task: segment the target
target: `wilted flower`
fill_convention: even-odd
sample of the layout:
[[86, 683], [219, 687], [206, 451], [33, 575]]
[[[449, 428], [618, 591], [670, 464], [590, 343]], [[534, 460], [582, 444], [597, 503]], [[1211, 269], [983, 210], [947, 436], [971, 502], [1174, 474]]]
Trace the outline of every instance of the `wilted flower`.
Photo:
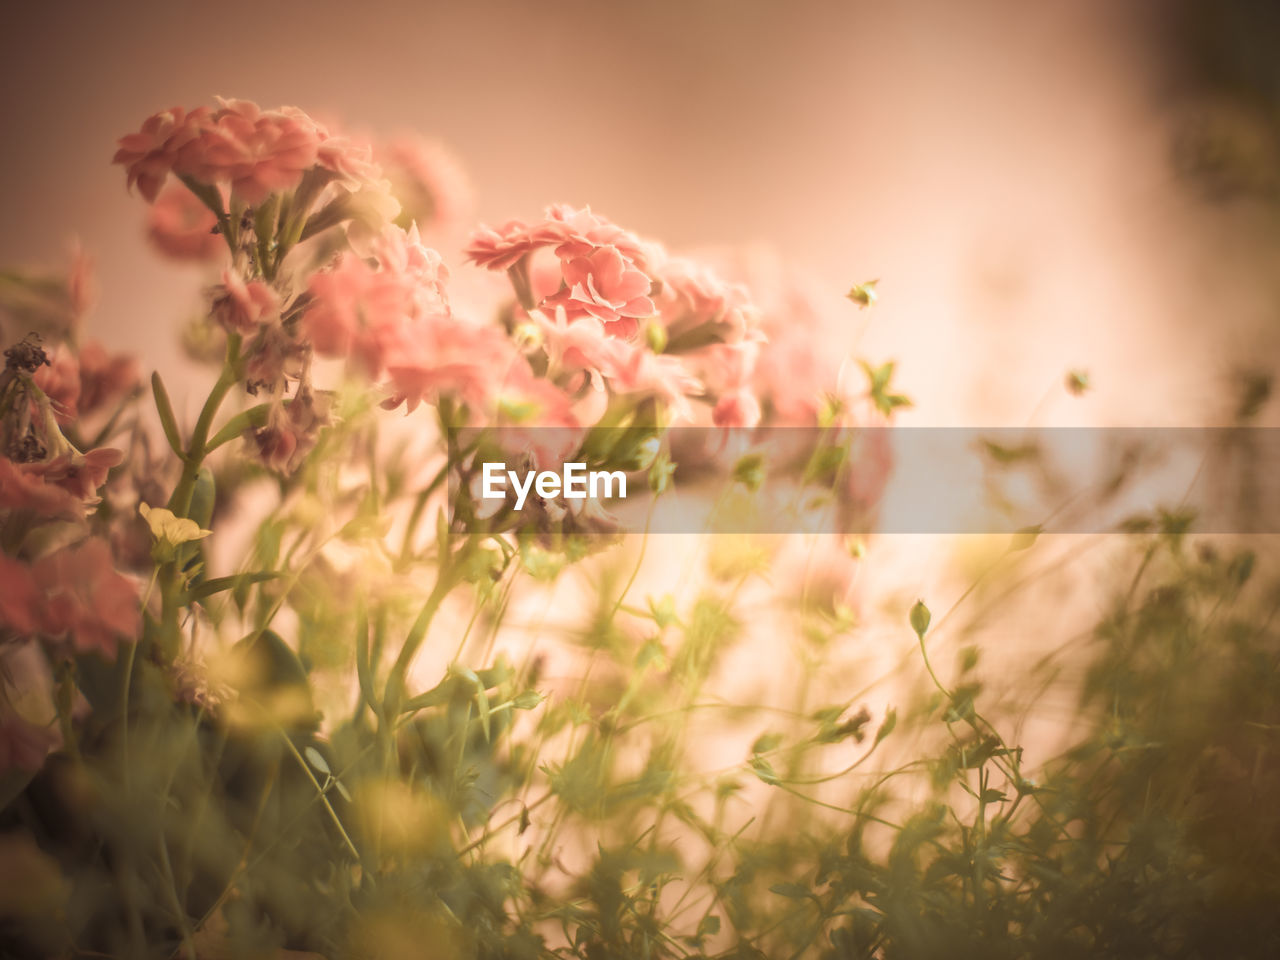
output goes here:
[[75, 421], [78, 416], [78, 403], [81, 392], [81, 380], [79, 366], [76, 358], [66, 346], [61, 344], [52, 351], [47, 364], [37, 368], [32, 377], [33, 383], [42, 390], [49, 400], [58, 423], [64, 426]]
[[329, 424], [327, 400], [322, 396], [318, 397], [305, 385], [292, 400], [275, 404], [271, 409], [265, 426], [251, 432], [250, 438], [260, 460], [270, 470], [285, 475], [293, 473], [316, 444], [320, 429]]
[[281, 306], [279, 295], [264, 281], [255, 279], [246, 281], [235, 270], [227, 269], [222, 272], [222, 284], [213, 289], [211, 313], [213, 319], [231, 333], [249, 334], [257, 330], [259, 324], [268, 322], [278, 315]]

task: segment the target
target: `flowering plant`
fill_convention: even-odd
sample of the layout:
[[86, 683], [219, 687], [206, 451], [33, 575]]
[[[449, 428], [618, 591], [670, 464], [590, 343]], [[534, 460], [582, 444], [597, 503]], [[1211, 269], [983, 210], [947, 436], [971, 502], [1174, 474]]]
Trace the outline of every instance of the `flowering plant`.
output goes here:
[[[955, 735], [929, 763], [936, 803], [963, 788], [974, 798], [976, 825], [949, 822], [932, 806], [894, 826], [883, 777], [835, 803], [820, 792], [877, 753], [898, 724], [896, 710], [851, 699], [813, 711], [811, 674], [795, 703], [758, 707], [780, 721], [723, 770], [709, 772], [686, 743], [700, 709], [726, 709], [712, 681], [745, 629], [744, 597], [786, 553], [749, 539], [716, 540], [695, 597], [635, 596], [648, 540], [618, 542], [609, 509], [539, 492], [528, 505], [485, 506], [475, 484], [486, 456], [541, 466], [571, 462], [637, 476], [654, 495], [714, 472], [714, 457], [670, 441], [672, 425], [704, 426], [735, 452], [720, 481], [748, 493], [764, 483], [762, 460], [729, 442], [755, 426], [812, 427], [820, 442], [797, 458], [799, 483], [874, 505], [888, 465], [883, 450], [858, 459], [831, 438], [850, 425], [886, 423], [908, 400], [890, 388], [893, 365], [864, 365], [868, 389], [857, 392], [824, 343], [812, 293], [773, 266], [735, 256], [679, 258], [586, 208], [552, 205], [538, 219], [475, 228], [457, 265], [426, 244], [465, 220], [469, 196], [446, 152], [417, 138], [363, 144], [296, 110], [218, 99], [216, 106], [162, 111], [121, 139], [115, 160], [147, 205], [147, 233], [161, 254], [207, 265], [205, 311], [185, 342], [218, 370], [194, 420], [185, 423], [160, 372], [150, 376], [153, 424], [137, 364], [82, 338], [88, 267], [80, 256], [67, 284], [14, 275], [3, 302], [13, 321], [0, 390], [0, 949], [22, 956], [383, 957], [458, 957], [930, 956], [970, 919], [986, 942], [1031, 930], [1048, 945], [1105, 945], [1105, 924], [1081, 935], [1000, 871], [1013, 860], [1026, 877], [1062, 861], [1065, 790], [1045, 800], [1013, 746], [976, 709], [975, 661], [920, 703], [912, 717]], [[818, 654], [859, 620], [846, 589], [865, 547], [856, 540], [823, 561], [828, 578], [801, 576], [788, 629]], [[562, 646], [511, 641], [532, 600], [577, 588]], [[489, 321], [459, 308], [450, 286], [458, 270], [502, 278]], [[812, 826], [789, 845], [775, 827], [804, 810]], [[919, 604], [909, 619], [923, 649], [931, 618]], [[844, 751], [839, 774], [814, 769], [823, 751]], [[870, 305], [869, 283], [849, 297]], [[887, 861], [872, 851], [894, 836]]]

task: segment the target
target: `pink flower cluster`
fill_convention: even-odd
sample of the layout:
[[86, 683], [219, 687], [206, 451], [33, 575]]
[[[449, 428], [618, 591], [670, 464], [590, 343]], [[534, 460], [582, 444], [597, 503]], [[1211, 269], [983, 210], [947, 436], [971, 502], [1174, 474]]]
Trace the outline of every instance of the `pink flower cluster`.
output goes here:
[[[762, 335], [755, 327], [755, 314], [745, 288], [724, 283], [712, 270], [688, 260], [668, 257], [659, 245], [643, 240], [590, 210], [561, 206], [550, 207], [541, 220], [529, 225], [515, 220], [498, 229], [480, 227], [467, 249], [468, 258], [483, 267], [508, 270], [517, 293], [545, 339], [552, 372], [585, 373], [596, 385], [620, 394], [645, 393], [659, 398], [676, 417], [694, 418], [689, 398], [705, 393], [712, 406], [711, 422], [723, 426], [751, 426], [760, 420], [760, 406], [750, 383]], [[543, 249], [554, 255], [554, 265], [533, 262], [532, 256]], [[660, 332], [661, 345], [641, 335], [646, 324]]]
[[271, 195], [297, 189], [307, 171], [317, 167], [335, 180], [354, 185], [373, 179], [378, 173], [370, 148], [336, 135], [293, 106], [266, 111], [250, 101], [218, 99], [218, 109], [176, 107], [149, 117], [138, 132], [122, 137], [113, 161], [126, 167], [128, 187], [136, 186], [148, 202], [155, 202], [169, 174], [207, 186], [227, 188], [234, 199], [253, 207]]
[[392, 191], [403, 206], [402, 217], [396, 222], [404, 224], [416, 223], [421, 230], [437, 233], [446, 233], [467, 223], [471, 219], [473, 205], [471, 189], [464, 170], [455, 158], [443, 145], [416, 135], [406, 134], [394, 138], [375, 150], [375, 157], [392, 183]]
[[92, 538], [46, 555], [30, 566], [0, 554], [0, 625], [19, 636], [39, 635], [54, 642], [66, 639], [76, 653], [95, 652], [113, 660], [120, 638], [135, 640], [140, 629], [139, 595], [133, 582], [115, 571], [109, 547], [100, 539]]
[[59, 424], [65, 426], [79, 419], [91, 417], [106, 411], [129, 395], [141, 381], [136, 358], [123, 354], [110, 354], [97, 341], [90, 341], [75, 351], [62, 343], [54, 349], [47, 365], [39, 367], [32, 376], [33, 381], [51, 401], [54, 414]]

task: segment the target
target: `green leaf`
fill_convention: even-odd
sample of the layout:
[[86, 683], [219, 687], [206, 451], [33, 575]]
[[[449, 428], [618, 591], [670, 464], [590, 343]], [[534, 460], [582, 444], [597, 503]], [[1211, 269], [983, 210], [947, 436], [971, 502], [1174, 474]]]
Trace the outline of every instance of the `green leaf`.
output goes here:
[[701, 919], [697, 928], [697, 937], [700, 938], [708, 936], [713, 936], [719, 933], [721, 928], [721, 920], [719, 916], [714, 914], [709, 914]]
[[304, 755], [312, 767], [326, 776], [331, 776], [331, 771], [329, 765], [321, 753], [313, 747], [307, 746], [304, 751]]
[[282, 574], [272, 571], [256, 571], [246, 573], [220, 577], [204, 581], [187, 591], [183, 603], [187, 604], [205, 599], [220, 592], [240, 587], [268, 581], [279, 578]]
[[758, 754], [767, 753], [777, 748], [782, 742], [782, 735], [775, 733], [768, 733], [757, 738], [753, 744], [751, 750], [753, 754]]
[[890, 708], [886, 713], [885, 717], [875, 735], [874, 744], [878, 744], [890, 735], [896, 727], [897, 719], [897, 715], [896, 708]]
[[733, 478], [736, 482], [741, 483], [751, 492], [755, 492], [759, 490], [765, 480], [764, 458], [759, 452], [742, 456], [734, 466]]
[[152, 374], [151, 382], [153, 395], [165, 437], [174, 453], [182, 460], [186, 461], [186, 454], [183, 448], [177, 423], [169, 396], [158, 371]]
[[768, 761], [759, 756], [753, 756], [750, 760], [750, 764], [756, 776], [762, 781], [771, 785], [775, 785], [779, 783], [780, 779], [777, 774]]
[[806, 888], [796, 883], [784, 882], [785, 883], [774, 884], [769, 888], [772, 893], [792, 899], [808, 899], [813, 897], [812, 892]]
[[235, 439], [251, 429], [258, 429], [265, 425], [272, 403], [263, 403], [243, 411], [231, 418], [205, 445], [206, 454]]
[[861, 310], [874, 305], [878, 298], [876, 287], [879, 279], [875, 279], [854, 285], [845, 296], [857, 305]]

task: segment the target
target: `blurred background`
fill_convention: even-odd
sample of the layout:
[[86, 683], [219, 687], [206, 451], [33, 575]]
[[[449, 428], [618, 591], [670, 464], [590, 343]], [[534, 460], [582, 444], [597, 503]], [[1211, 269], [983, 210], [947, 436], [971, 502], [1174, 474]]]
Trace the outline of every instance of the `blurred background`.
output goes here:
[[[1, 128], [0, 264], [57, 262], [77, 236], [99, 268], [98, 332], [112, 346], [138, 350], [147, 366], [176, 361], [178, 323], [197, 306], [201, 275], [160, 261], [144, 243], [142, 202], [125, 194], [123, 172], [109, 163], [117, 139], [159, 108], [206, 103], [215, 94], [297, 106], [372, 134], [414, 129], [449, 143], [470, 174], [481, 220], [531, 217], [550, 201], [587, 204], [619, 223], [682, 250], [745, 243], [774, 250], [810, 278], [816, 296], [830, 301], [832, 348], [899, 360], [900, 385], [918, 401], [901, 423], [1199, 425], [1230, 420], [1226, 388], [1235, 369], [1272, 367], [1278, 345], [1274, 318], [1280, 290], [1276, 126], [1280, 8], [1266, 0], [1125, 0], [801, 3], [760, 0], [415, 4], [225, 1], [122, 5], [85, 2], [9, 5], [0, 37]], [[853, 283], [879, 277], [881, 304], [862, 314], [841, 296]], [[1088, 369], [1094, 390], [1077, 400], [1061, 388], [1068, 368]]]

